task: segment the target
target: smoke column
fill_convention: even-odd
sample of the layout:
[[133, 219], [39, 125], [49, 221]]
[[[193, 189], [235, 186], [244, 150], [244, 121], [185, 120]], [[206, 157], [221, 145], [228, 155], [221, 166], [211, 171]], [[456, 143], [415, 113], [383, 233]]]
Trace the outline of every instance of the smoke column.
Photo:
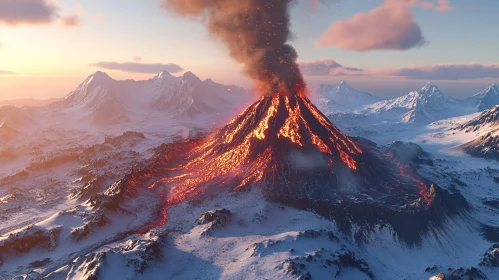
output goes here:
[[244, 65], [244, 74], [258, 82], [259, 89], [262, 95], [304, 95], [306, 90], [304, 81], [296, 61], [298, 56], [294, 48], [286, 42], [290, 39], [290, 24], [289, 7], [293, 0], [163, 0], [165, 8], [183, 16], [200, 16], [206, 24], [210, 33], [217, 36], [228, 46], [231, 57]]

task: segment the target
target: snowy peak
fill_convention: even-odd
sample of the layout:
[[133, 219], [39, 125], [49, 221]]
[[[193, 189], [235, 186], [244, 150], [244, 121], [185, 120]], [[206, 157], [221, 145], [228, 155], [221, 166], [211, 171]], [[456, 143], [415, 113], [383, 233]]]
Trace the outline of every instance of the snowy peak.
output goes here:
[[83, 84], [87, 86], [91, 84], [108, 84], [113, 81], [114, 81], [107, 73], [100, 71], [98, 71], [88, 77]]
[[401, 97], [389, 100], [379, 102], [375, 104], [371, 105], [366, 108], [367, 113], [373, 114], [386, 113], [392, 114], [395, 116], [399, 114], [402, 121], [407, 122], [429, 122], [441, 119], [462, 115], [465, 110], [464, 105], [444, 93], [433, 83], [429, 82], [423, 87], [417, 91], [413, 91]]
[[343, 81], [336, 85], [332, 85], [322, 84], [317, 87], [316, 92], [316, 97], [320, 107], [322, 107], [321, 109], [325, 111], [334, 111], [351, 110], [358, 109], [366, 105], [374, 103], [383, 99], [372, 95], [368, 93], [358, 91], [345, 81]]
[[474, 95], [471, 99], [476, 107], [478, 111], [483, 111], [491, 108], [494, 106], [499, 104], [499, 83], [495, 83], [490, 86], [484, 90]]
[[189, 72], [184, 73], [181, 78], [182, 81], [196, 84], [200, 84], [202, 83], [201, 79], [196, 76], [196, 75], [189, 71]]

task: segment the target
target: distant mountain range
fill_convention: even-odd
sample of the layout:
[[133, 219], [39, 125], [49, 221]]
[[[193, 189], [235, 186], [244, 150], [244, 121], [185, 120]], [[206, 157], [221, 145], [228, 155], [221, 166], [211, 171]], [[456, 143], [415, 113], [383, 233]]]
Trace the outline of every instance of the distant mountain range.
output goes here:
[[355, 115], [370, 116], [385, 121], [415, 123], [427, 123], [438, 120], [474, 113], [488, 109], [499, 103], [499, 87], [496, 83], [483, 91], [465, 99], [456, 99], [444, 93], [432, 82], [427, 83], [423, 88], [409, 93], [400, 97], [388, 100], [384, 100], [371, 94], [358, 91], [353, 88], [344, 81], [337, 85], [318, 85], [316, 92], [316, 100], [320, 108], [327, 113], [332, 114], [339, 113], [343, 114], [346, 112]]
[[130, 121], [156, 113], [161, 113], [164, 117], [174, 119], [191, 118], [206, 114], [213, 114], [234, 105], [235, 101], [249, 96], [243, 89], [236, 86], [228, 86], [219, 84], [209, 80], [202, 81], [189, 71], [178, 78], [165, 71], [150, 79], [145, 81], [136, 81], [132, 80], [118, 81], [113, 79], [103, 72], [97, 72], [90, 76], [64, 99], [50, 105], [51, 109], [71, 111], [75, 114], [79, 112], [83, 118], [94, 124], [107, 125]]

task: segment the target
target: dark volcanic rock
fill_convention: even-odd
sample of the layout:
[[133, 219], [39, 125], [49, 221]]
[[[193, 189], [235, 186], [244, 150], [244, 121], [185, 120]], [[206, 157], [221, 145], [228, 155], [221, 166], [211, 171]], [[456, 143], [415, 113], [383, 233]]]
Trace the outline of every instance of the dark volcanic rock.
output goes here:
[[[479, 269], [475, 267], [453, 269], [455, 268], [449, 268], [444, 272], [441, 267], [434, 266], [431, 268], [426, 268], [425, 272], [434, 274], [434, 276], [439, 280], [478, 280], [487, 279], [486, 275]], [[436, 274], [436, 271], [440, 270], [443, 271]]]
[[202, 234], [202, 235], [206, 235], [210, 233], [212, 231], [217, 228], [223, 227], [231, 222], [232, 214], [229, 210], [225, 209], [220, 209], [218, 210], [210, 211], [203, 214], [201, 216], [196, 222], [197, 225], [201, 225], [210, 224], [210, 225]]
[[136, 145], [139, 141], [146, 139], [146, 138], [143, 133], [137, 132], [127, 131], [128, 132], [124, 132], [122, 135], [115, 137], [106, 137], [105, 140], [104, 144], [112, 145], [112, 146], [116, 147], [125, 146], [132, 147]]
[[224, 208], [225, 209], [216, 210], [207, 212], [201, 215], [201, 217], [195, 222], [199, 225], [210, 223], [215, 226], [222, 226], [226, 224], [230, 223], [232, 215], [230, 211]]
[[414, 143], [409, 142], [405, 143], [400, 141], [396, 141], [391, 144], [389, 148], [389, 152], [397, 159], [402, 163], [411, 165], [416, 164], [425, 164], [430, 166], [434, 165], [433, 161], [429, 158], [429, 154], [423, 150], [420, 146]]
[[484, 237], [488, 240], [492, 242], [499, 242], [499, 227], [496, 227], [487, 225], [483, 225], [482, 228], [482, 232]]
[[479, 266], [484, 267], [489, 267], [498, 268], [499, 266], [499, 244], [494, 244], [482, 257]]

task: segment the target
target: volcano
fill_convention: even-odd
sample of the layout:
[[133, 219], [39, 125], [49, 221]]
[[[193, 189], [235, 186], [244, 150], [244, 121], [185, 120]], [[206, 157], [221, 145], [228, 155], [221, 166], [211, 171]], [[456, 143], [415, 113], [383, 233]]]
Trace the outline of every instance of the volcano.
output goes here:
[[[165, 206], [161, 224], [167, 221], [167, 207], [179, 204], [184, 201], [212, 193], [219, 189], [243, 191], [259, 187], [267, 199], [302, 209], [313, 210], [319, 214], [336, 220], [340, 228], [350, 231], [352, 223], [370, 225], [381, 223], [390, 225], [396, 230], [412, 235], [409, 239], [417, 239], [421, 232], [430, 224], [434, 225], [442, 222], [445, 215], [457, 213], [468, 204], [459, 194], [451, 194], [422, 178], [409, 167], [397, 162], [391, 154], [385, 154], [367, 141], [355, 141], [343, 133], [335, 126], [303, 95], [269, 95], [263, 97], [226, 125], [209, 136], [173, 146], [163, 158], [162, 177], [151, 184], [149, 188], [166, 187]], [[425, 222], [415, 223], [408, 216]]]

